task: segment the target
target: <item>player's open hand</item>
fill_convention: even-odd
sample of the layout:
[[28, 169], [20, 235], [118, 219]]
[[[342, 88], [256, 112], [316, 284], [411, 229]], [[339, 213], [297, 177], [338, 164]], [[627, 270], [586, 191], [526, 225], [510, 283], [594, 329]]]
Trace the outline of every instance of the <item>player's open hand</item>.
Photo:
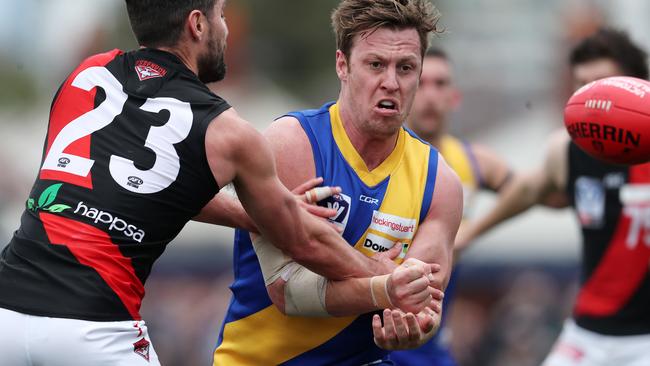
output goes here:
[[429, 340], [435, 333], [439, 327], [440, 323], [440, 315], [428, 308], [426, 308], [415, 316], [413, 313], [405, 313], [399, 310], [393, 310], [385, 309], [383, 312], [383, 327], [382, 324], [382, 318], [377, 314], [373, 316], [372, 324], [374, 340], [375, 344], [379, 347], [388, 350], [400, 350], [413, 349], [419, 347]]
[[437, 310], [441, 306], [441, 302], [444, 297], [443, 291], [439, 288], [432, 286], [432, 273], [440, 270], [440, 266], [436, 264], [429, 264], [413, 258], [409, 258], [392, 272], [387, 281], [387, 291], [390, 302], [394, 307], [406, 312], [418, 313], [426, 307], [431, 307]]
[[[292, 190], [292, 192], [296, 197], [302, 207], [313, 215], [325, 219], [335, 216], [337, 212], [333, 209], [320, 206], [316, 204], [319, 201], [342, 192], [340, 187], [332, 187], [328, 186], [320, 187], [318, 186], [323, 183], [323, 177], [316, 177], [305, 182]], [[335, 227], [339, 232], [338, 227]]]

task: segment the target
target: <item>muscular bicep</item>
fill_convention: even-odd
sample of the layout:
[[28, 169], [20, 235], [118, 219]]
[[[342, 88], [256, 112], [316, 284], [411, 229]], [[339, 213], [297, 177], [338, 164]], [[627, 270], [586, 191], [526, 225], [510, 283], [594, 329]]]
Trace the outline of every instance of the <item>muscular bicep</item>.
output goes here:
[[[293, 246], [299, 238], [304, 240], [299, 223], [299, 209], [292, 194], [284, 187], [277, 177], [272, 150], [265, 138], [231, 109], [223, 113], [210, 124], [206, 136], [206, 153], [210, 167], [218, 183], [222, 187], [232, 181], [242, 204], [259, 229], [263, 233], [276, 245], [283, 249], [285, 243]], [[295, 227], [292, 232], [288, 230]]]
[[314, 178], [316, 174], [314, 161], [310, 142], [306, 134], [296, 119], [292, 117], [283, 117], [272, 123], [263, 133], [266, 138], [269, 142], [275, 158], [279, 178], [287, 188], [293, 189], [309, 179]]
[[441, 158], [438, 167], [436, 183], [430, 208], [424, 220], [419, 226], [411, 247], [407, 254], [407, 258], [412, 257], [430, 263], [439, 263], [442, 270], [436, 274], [444, 289], [448, 281], [452, 265], [453, 247], [454, 240], [459, 227], [462, 215], [463, 197], [461, 184], [457, 176]]

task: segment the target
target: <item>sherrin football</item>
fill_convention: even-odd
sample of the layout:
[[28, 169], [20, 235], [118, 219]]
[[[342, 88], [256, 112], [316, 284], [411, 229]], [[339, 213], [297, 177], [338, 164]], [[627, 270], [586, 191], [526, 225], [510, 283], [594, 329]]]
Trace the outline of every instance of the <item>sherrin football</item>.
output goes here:
[[630, 77], [611, 77], [598, 80], [588, 84], [576, 91], [566, 104], [564, 115], [565, 126], [571, 138], [579, 147], [592, 156], [603, 161], [616, 164], [630, 165], [650, 161], [650, 82], [641, 79]]

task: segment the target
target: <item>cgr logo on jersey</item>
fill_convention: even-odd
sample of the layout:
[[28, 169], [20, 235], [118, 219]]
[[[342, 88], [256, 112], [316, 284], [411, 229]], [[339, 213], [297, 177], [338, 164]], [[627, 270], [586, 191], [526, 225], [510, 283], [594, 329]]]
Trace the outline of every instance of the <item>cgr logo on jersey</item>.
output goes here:
[[137, 60], [135, 64], [135, 70], [137, 74], [140, 81], [148, 80], [149, 79], [162, 77], [166, 75], [167, 70], [156, 64], [152, 62], [144, 60]]
[[336, 211], [335, 215], [329, 218], [333, 223], [342, 228], [345, 229], [347, 224], [350, 211], [351, 203], [351, 197], [341, 193], [327, 198], [321, 201], [327, 206], [325, 207], [332, 209]]
[[121, 232], [128, 237], [139, 243], [144, 239], [145, 232], [133, 225], [128, 224], [126, 221], [107, 212], [99, 210], [95, 208], [87, 206], [83, 202], [79, 202], [74, 212], [76, 214], [92, 219], [95, 224], [103, 224], [108, 225], [108, 230], [111, 231], [115, 230]]
[[360, 195], [359, 197], [359, 201], [377, 206], [379, 205], [379, 200], [375, 198], [363, 195]]

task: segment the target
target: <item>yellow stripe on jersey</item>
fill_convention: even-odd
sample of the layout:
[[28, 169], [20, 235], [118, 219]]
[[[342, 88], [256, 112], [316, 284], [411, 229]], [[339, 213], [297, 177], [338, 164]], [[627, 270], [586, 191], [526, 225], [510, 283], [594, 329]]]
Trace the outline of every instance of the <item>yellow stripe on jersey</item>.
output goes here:
[[474, 170], [471, 162], [463, 143], [455, 137], [446, 134], [442, 139], [440, 146], [440, 153], [448, 164], [456, 173], [459, 177], [464, 187], [475, 189], [478, 187], [478, 180], [474, 173]]
[[[276, 365], [287, 361], [329, 340], [354, 321], [355, 317], [310, 318], [306, 317], [291, 317], [283, 315], [275, 306], [273, 305], [238, 321], [225, 324], [222, 343], [215, 352], [214, 365], [232, 365], [243, 366]], [[267, 350], [275, 350], [271, 353]]]
[[364, 245], [367, 239], [384, 240], [386, 244], [399, 241], [407, 247], [396, 261], [401, 263], [417, 230], [426, 182], [428, 170], [430, 147], [413, 137], [403, 130], [400, 132], [405, 135], [403, 146], [404, 153], [401, 162], [392, 173], [390, 181], [380, 208], [374, 214], [369, 228], [354, 247], [369, 256], [375, 254]]

